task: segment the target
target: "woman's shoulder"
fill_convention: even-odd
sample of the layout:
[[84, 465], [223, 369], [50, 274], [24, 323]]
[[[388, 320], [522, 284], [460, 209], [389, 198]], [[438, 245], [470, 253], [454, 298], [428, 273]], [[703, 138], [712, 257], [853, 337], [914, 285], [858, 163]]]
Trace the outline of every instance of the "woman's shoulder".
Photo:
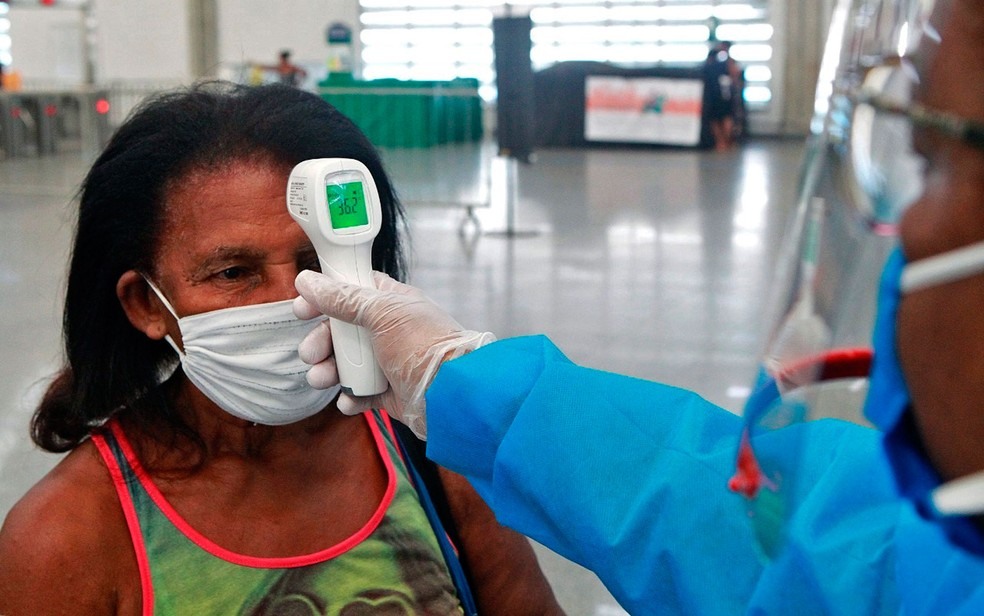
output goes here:
[[132, 551], [127, 527], [111, 477], [92, 442], [88, 440], [67, 455], [13, 506], [0, 529], [0, 597], [5, 589], [36, 586], [38, 591], [51, 592], [69, 580], [77, 580], [84, 587], [61, 588], [66, 592], [79, 592], [89, 588], [95, 593], [101, 581], [113, 581], [128, 560], [119, 556]]

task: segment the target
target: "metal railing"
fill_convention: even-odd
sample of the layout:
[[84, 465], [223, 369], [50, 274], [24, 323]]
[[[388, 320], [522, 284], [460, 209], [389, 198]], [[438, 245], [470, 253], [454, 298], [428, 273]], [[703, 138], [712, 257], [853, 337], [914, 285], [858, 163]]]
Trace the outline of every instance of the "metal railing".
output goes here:
[[[492, 198], [491, 178], [495, 147], [489, 139], [488, 119], [493, 117], [475, 89], [440, 86], [432, 88], [404, 87], [391, 88], [323, 87], [317, 92], [355, 121], [380, 149], [400, 194], [407, 205], [460, 208], [467, 213], [462, 225], [477, 225], [475, 209], [488, 207]], [[118, 81], [95, 87], [61, 87], [57, 84], [30, 83], [17, 92], [0, 91], [0, 148], [5, 158], [42, 156], [75, 151], [95, 155], [103, 148], [113, 132], [143, 100], [152, 95], [182, 87], [181, 83]]]
[[93, 153], [100, 151], [114, 131], [140, 101], [152, 94], [177, 87], [176, 83], [117, 82], [98, 86], [73, 86], [56, 83], [26, 82], [21, 90], [0, 92], [0, 147], [5, 158], [41, 156], [70, 151]]

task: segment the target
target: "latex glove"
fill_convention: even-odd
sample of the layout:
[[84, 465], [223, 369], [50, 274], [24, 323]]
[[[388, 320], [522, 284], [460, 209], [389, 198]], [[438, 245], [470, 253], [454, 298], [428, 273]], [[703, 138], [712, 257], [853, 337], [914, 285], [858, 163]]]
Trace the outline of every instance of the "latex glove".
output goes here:
[[[390, 385], [387, 391], [372, 397], [355, 397], [342, 393], [336, 405], [345, 414], [356, 414], [368, 408], [381, 408], [406, 425], [420, 438], [426, 438], [425, 392], [443, 362], [458, 357], [495, 340], [493, 334], [466, 330], [418, 289], [401, 283], [380, 272], [373, 272], [376, 289], [353, 285], [307, 269], [296, 277], [295, 286], [300, 295], [294, 302], [294, 312], [299, 318], [308, 319], [322, 314], [364, 327], [368, 330], [377, 360]], [[327, 388], [339, 383], [332, 348], [330, 330], [326, 322], [313, 330], [299, 345], [300, 358], [313, 366], [307, 374], [308, 382], [315, 388]]]

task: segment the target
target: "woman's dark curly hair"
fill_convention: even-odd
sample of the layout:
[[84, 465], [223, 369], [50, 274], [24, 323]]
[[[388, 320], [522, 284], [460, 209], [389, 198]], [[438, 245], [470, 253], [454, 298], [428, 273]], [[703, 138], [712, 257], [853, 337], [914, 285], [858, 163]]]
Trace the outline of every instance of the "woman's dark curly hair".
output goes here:
[[151, 272], [159, 240], [167, 188], [191, 173], [241, 160], [268, 160], [287, 169], [306, 159], [330, 157], [356, 158], [367, 166], [377, 185], [383, 214], [382, 227], [373, 245], [373, 267], [402, 280], [405, 268], [402, 241], [405, 222], [403, 211], [374, 146], [351, 120], [317, 95], [282, 85], [251, 87], [222, 83], [209, 83], [157, 96], [143, 103], [116, 132], [89, 171], [81, 188], [77, 226], [69, 269], [63, 323], [66, 364], [52, 381], [31, 422], [32, 439], [43, 449], [54, 452], [70, 451], [119, 408], [126, 407], [132, 420], [155, 428], [154, 435], [168, 443], [183, 435], [198, 443], [197, 435], [168, 404], [166, 394], [159, 385], [162, 372], [174, 364], [174, 352], [166, 343], [149, 339], [130, 324], [116, 295], [116, 283], [127, 270]]

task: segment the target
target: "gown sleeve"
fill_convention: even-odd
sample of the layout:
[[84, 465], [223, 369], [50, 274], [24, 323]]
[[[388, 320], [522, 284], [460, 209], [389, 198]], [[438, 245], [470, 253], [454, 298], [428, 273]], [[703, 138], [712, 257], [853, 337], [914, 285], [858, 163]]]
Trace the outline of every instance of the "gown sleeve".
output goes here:
[[879, 458], [877, 432], [841, 422], [827, 421], [772, 433], [760, 444], [763, 452], [803, 472], [797, 478], [788, 525], [788, 547], [779, 558], [767, 558], [758, 547], [747, 501], [726, 487], [733, 472], [742, 419], [683, 389], [574, 365], [545, 337], [535, 336], [499, 341], [443, 365], [427, 393], [428, 457], [469, 479], [503, 523], [594, 572], [630, 614], [848, 613], [875, 614], [898, 610], [892, 570], [891, 536], [899, 510], [890, 490], [891, 476]]

